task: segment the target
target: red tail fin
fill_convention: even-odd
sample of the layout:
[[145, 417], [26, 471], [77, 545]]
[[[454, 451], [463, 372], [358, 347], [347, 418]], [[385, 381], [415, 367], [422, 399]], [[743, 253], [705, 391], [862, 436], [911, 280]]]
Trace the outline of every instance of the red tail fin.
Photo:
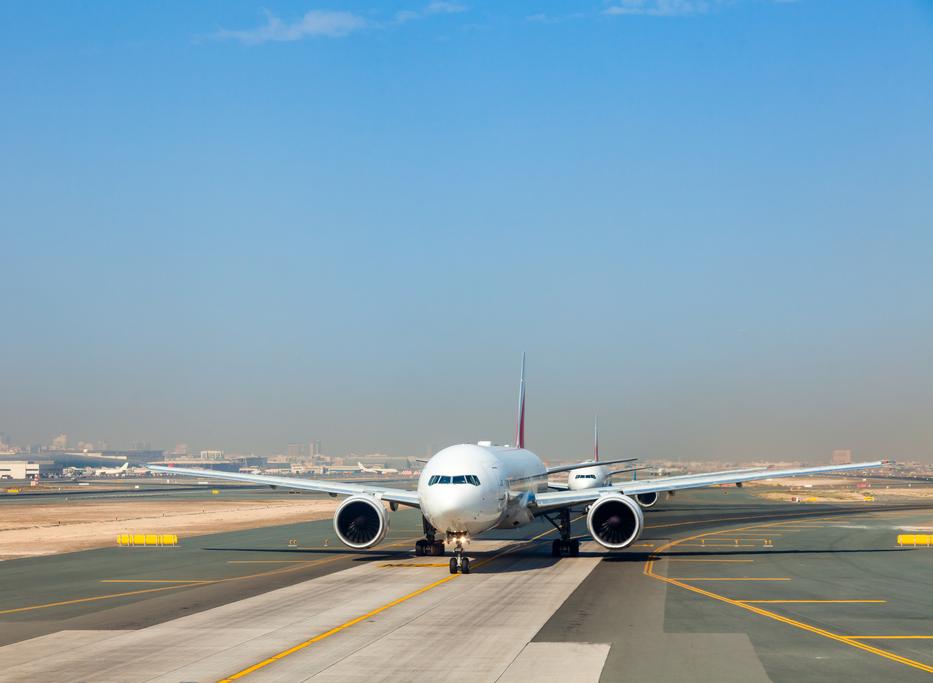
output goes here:
[[516, 429], [515, 448], [524, 448], [525, 405], [525, 354], [523, 351], [522, 360], [520, 386], [519, 403]]

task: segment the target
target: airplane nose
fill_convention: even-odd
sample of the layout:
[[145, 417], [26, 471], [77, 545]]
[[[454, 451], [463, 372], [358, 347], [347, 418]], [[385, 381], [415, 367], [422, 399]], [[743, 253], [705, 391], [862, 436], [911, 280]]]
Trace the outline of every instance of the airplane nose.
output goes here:
[[489, 522], [482, 491], [476, 487], [459, 485], [450, 485], [435, 489], [429, 499], [423, 502], [424, 512], [433, 525], [440, 531], [463, 532], [477, 533], [476, 527], [488, 528]]

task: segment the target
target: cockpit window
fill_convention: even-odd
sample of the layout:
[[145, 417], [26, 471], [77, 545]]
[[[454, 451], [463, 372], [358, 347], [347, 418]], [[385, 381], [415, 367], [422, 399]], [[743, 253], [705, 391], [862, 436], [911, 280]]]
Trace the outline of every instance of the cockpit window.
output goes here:
[[596, 475], [592, 474], [577, 474], [573, 476], [576, 479], [596, 479]]
[[475, 475], [455, 475], [451, 476], [445, 475], [433, 475], [429, 478], [428, 485], [431, 486], [438, 484], [470, 484], [474, 486], [480, 486], [479, 478]]

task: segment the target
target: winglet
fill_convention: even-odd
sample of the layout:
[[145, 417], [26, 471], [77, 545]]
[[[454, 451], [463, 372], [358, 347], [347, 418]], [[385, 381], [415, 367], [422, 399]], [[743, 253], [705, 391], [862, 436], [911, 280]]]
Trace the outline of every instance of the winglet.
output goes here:
[[594, 462], [599, 462], [599, 450], [598, 427], [598, 416], [594, 416]]
[[525, 404], [525, 354], [523, 351], [522, 358], [520, 388], [518, 413], [516, 429], [515, 448], [524, 449]]

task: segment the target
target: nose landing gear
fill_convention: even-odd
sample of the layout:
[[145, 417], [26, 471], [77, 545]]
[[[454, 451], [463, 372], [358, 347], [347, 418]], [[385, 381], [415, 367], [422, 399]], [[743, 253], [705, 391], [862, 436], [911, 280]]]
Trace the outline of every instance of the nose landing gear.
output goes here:
[[455, 542], [455, 557], [451, 558], [449, 568], [451, 574], [461, 573], [466, 574], [470, 574], [470, 558], [464, 555], [463, 541], [464, 537], [461, 535], [456, 535], [448, 534], [449, 539], [452, 538]]

